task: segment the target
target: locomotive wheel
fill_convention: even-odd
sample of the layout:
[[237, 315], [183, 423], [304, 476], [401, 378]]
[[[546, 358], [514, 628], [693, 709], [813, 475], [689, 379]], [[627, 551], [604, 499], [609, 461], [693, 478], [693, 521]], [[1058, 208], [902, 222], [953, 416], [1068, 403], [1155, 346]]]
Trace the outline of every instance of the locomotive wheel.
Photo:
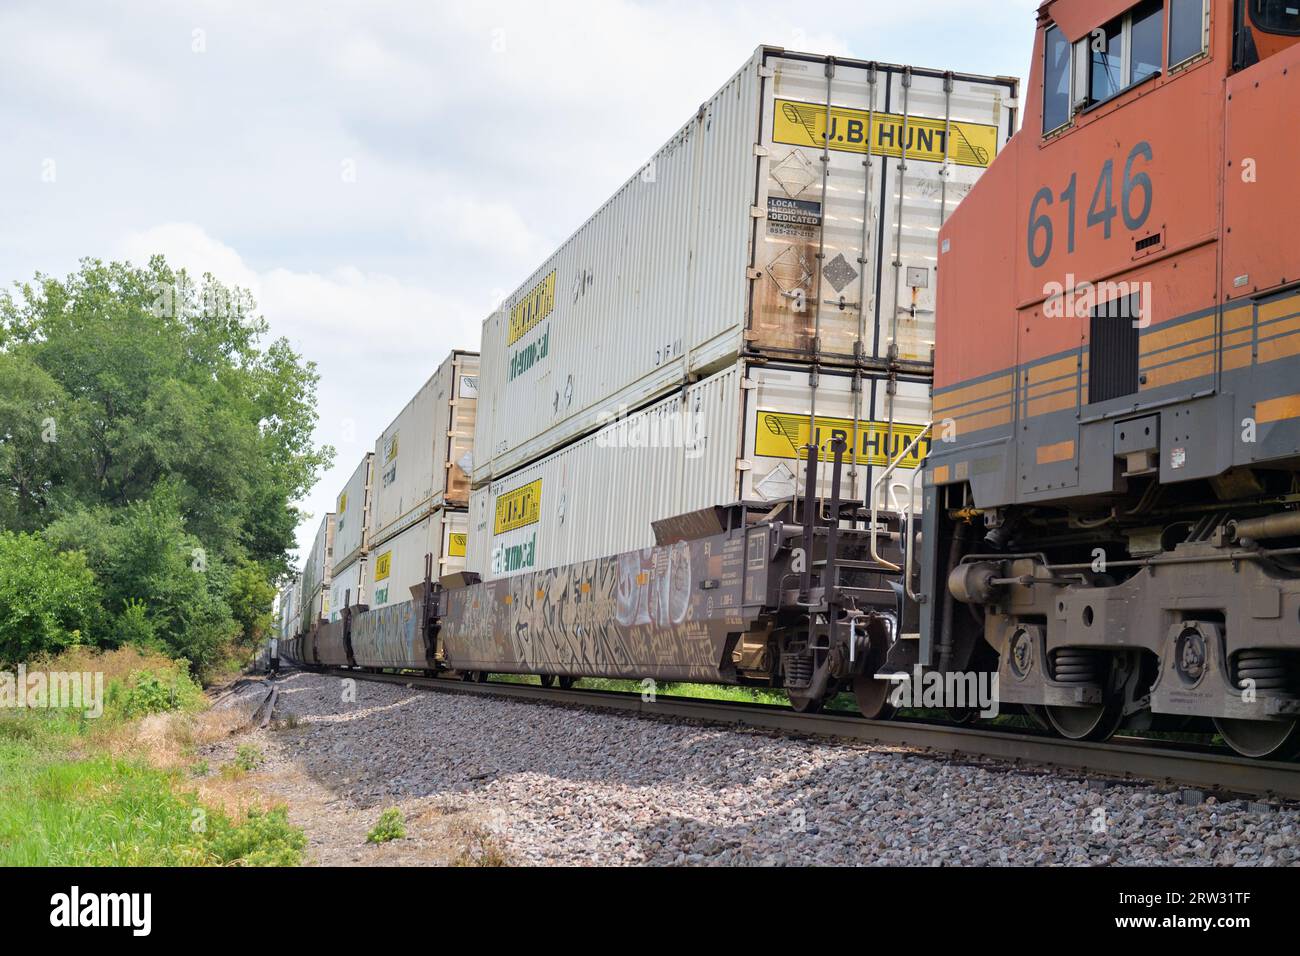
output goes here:
[[555, 682], [555, 675], [549, 674], [538, 675], [541, 686], [549, 688], [553, 686]]
[[1109, 739], [1121, 725], [1123, 714], [1123, 699], [1117, 696], [1114, 700], [1103, 704], [1085, 707], [1069, 707], [1045, 706], [1046, 715], [1053, 728], [1062, 736], [1076, 741], [1103, 741]]
[[891, 694], [897, 685], [890, 681], [878, 680], [867, 674], [859, 674], [854, 677], [853, 690], [858, 709], [864, 717], [874, 720], [890, 720], [897, 710], [890, 701]]
[[573, 688], [579, 678], [568, 676], [560, 676], [558, 679], [558, 685], [560, 689], [567, 690]]
[[1237, 753], [1246, 757], [1258, 759], [1288, 759], [1300, 753], [1300, 722], [1293, 720], [1288, 721], [1282, 720], [1277, 721], [1222, 718], [1213, 718], [1216, 728], [1227, 744]]

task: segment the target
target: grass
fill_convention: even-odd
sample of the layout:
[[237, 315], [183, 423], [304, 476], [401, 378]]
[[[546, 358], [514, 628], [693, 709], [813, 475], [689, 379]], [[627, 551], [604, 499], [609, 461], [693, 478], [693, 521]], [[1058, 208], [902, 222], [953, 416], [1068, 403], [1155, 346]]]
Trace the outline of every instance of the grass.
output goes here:
[[184, 667], [129, 650], [89, 657], [81, 652], [28, 666], [61, 670], [90, 670], [105, 673], [105, 716], [93, 721], [78, 711], [22, 710], [0, 714], [0, 866], [63, 865], [68, 866], [297, 865], [307, 842], [301, 830], [289, 824], [284, 808], [247, 807], [233, 813], [204, 804], [186, 782], [189, 775], [207, 774], [206, 762], [182, 764], [179, 756], [190, 748], [191, 716], [204, 706], [202, 694], [183, 681]]

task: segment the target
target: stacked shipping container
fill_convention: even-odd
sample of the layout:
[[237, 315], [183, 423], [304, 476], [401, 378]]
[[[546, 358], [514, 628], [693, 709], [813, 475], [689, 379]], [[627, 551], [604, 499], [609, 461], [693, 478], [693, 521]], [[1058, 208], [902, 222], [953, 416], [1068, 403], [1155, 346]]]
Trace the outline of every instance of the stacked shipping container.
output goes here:
[[330, 609], [330, 589], [333, 560], [334, 525], [335, 515], [331, 512], [323, 517], [305, 562], [302, 574], [302, 613], [301, 626], [308, 631], [319, 621], [328, 617]]
[[489, 578], [628, 550], [652, 543], [651, 520], [713, 504], [784, 497], [801, 488], [808, 438], [841, 428], [851, 439], [850, 494], [865, 499], [882, 464], [896, 457], [929, 419], [936, 239], [941, 224], [1016, 129], [1016, 81], [815, 57], [762, 47], [727, 84], [485, 323], [470, 518], [470, 568]]
[[433, 555], [432, 580], [464, 569], [466, 551], [466, 509], [469, 497], [469, 466], [472, 458], [477, 402], [479, 366], [477, 353], [454, 351], [377, 440], [374, 453], [375, 475], [371, 525], [369, 607], [381, 608], [410, 599], [410, 587], [425, 580], [425, 555]]

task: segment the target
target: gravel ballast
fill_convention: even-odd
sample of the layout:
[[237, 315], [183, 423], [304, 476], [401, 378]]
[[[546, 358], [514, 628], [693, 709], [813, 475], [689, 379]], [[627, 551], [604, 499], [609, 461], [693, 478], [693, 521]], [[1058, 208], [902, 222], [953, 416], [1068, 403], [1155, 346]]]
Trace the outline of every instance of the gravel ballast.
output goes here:
[[390, 805], [418, 805], [442, 813], [467, 815], [480, 822], [512, 862], [529, 864], [1138, 865], [1300, 865], [1300, 811], [1293, 807], [1266, 809], [1241, 801], [1186, 804], [1179, 793], [1150, 786], [1102, 785], [1096, 781], [988, 762], [960, 762], [868, 745], [782, 738], [765, 733], [656, 720], [356, 680], [354, 703], [339, 677], [297, 672], [282, 678], [272, 731], [259, 733], [273, 761], [290, 762], [334, 794], [336, 811], [356, 810], [368, 819]]

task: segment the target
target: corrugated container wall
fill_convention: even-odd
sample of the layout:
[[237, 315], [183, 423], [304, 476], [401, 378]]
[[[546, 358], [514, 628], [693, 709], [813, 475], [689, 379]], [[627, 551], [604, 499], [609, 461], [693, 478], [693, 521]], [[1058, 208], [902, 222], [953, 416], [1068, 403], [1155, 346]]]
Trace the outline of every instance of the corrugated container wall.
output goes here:
[[938, 228], [1016, 129], [1016, 81], [807, 56], [761, 47], [730, 81], [483, 324], [481, 391], [485, 399], [476, 434], [474, 486], [502, 477], [596, 429], [605, 411], [641, 408], [682, 384], [727, 366], [742, 354], [925, 375], [931, 359]]
[[367, 587], [367, 602], [372, 610], [411, 600], [410, 588], [425, 581], [425, 555], [433, 555], [432, 580], [464, 570], [467, 546], [467, 520], [465, 511], [439, 508], [417, 523], [375, 548], [369, 559], [372, 582]]
[[[598, 431], [471, 494], [469, 568], [489, 579], [611, 555], [654, 544], [652, 522], [707, 507], [741, 500], [761, 504], [802, 492], [813, 399], [807, 369], [739, 363], [636, 413], [611, 421]], [[924, 379], [871, 374], [861, 376], [855, 390], [853, 373], [822, 372], [817, 391], [816, 429], [819, 445], [835, 430], [852, 437], [842, 495], [865, 501], [884, 465], [903, 452], [930, 416], [929, 382]], [[899, 482], [908, 483], [928, 448], [923, 442], [896, 475]], [[910, 494], [900, 489], [892, 497], [882, 485], [875, 496], [882, 507], [905, 504]], [[820, 472], [818, 493], [830, 493], [830, 469]]]
[[371, 549], [421, 520], [437, 507], [466, 507], [469, 493], [469, 475], [466, 469], [472, 458], [478, 388], [479, 362], [477, 354], [459, 351], [452, 353], [377, 440], [375, 450], [370, 535]]
[[351, 563], [359, 556], [364, 554], [368, 544], [373, 475], [372, 476], [373, 453], [368, 452], [344, 487], [337, 498], [333, 552], [333, 573]]

